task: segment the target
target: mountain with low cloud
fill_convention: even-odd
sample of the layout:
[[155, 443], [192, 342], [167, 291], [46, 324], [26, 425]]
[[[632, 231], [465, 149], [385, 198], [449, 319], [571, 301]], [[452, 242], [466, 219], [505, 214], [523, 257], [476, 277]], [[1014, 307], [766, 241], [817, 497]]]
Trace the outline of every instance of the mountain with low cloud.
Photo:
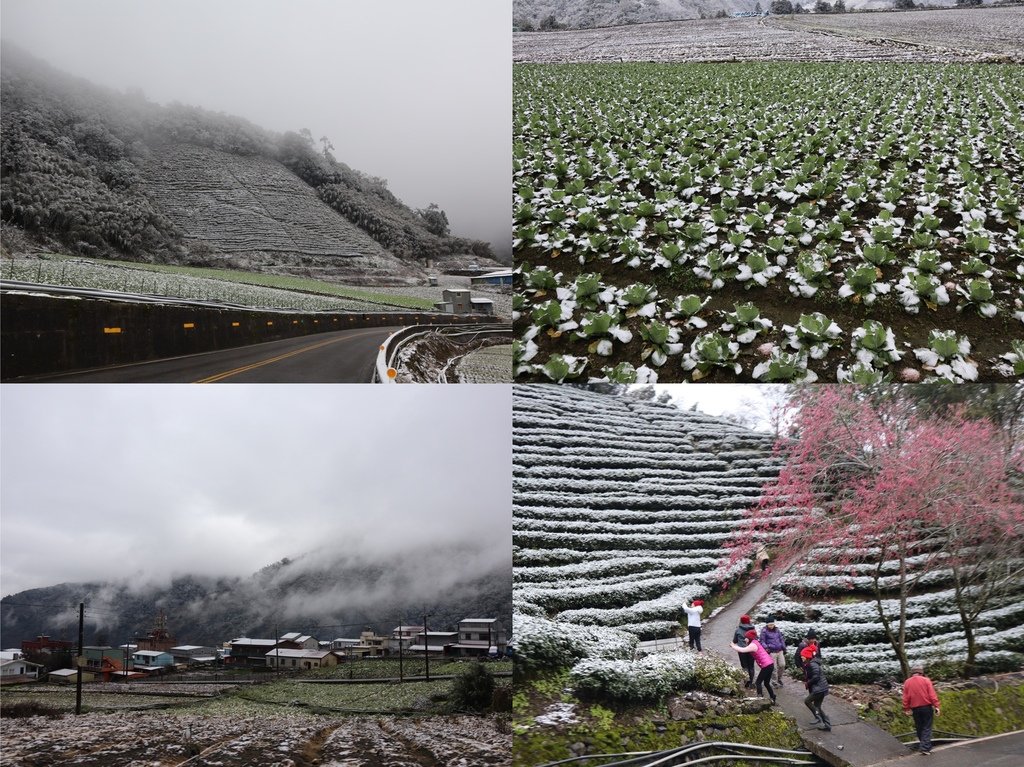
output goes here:
[[5, 254], [47, 250], [120, 260], [227, 267], [377, 284], [422, 283], [429, 263], [441, 271], [499, 268], [488, 243], [449, 235], [443, 210], [412, 210], [387, 189], [387, 181], [356, 170], [333, 156], [328, 141], [319, 146], [308, 129], [276, 135], [241, 118], [175, 103], [166, 107], [149, 101], [139, 92], [121, 93], [69, 76], [5, 42], [0, 67], [0, 130], [2, 142], [0, 194]]
[[365, 628], [388, 633], [398, 624], [421, 625], [425, 613], [430, 630], [455, 630], [464, 618], [496, 617], [511, 627], [511, 561], [495, 561], [489, 553], [464, 545], [437, 548], [408, 550], [387, 558], [373, 558], [322, 550], [272, 564], [246, 578], [181, 576], [166, 580], [62, 584], [8, 595], [0, 603], [0, 627], [3, 647], [14, 647], [41, 634], [77, 641], [78, 602], [86, 602], [86, 644], [121, 644], [148, 632], [162, 612], [168, 628], [177, 644], [217, 645], [239, 636], [271, 637], [298, 630], [324, 640], [357, 635]]

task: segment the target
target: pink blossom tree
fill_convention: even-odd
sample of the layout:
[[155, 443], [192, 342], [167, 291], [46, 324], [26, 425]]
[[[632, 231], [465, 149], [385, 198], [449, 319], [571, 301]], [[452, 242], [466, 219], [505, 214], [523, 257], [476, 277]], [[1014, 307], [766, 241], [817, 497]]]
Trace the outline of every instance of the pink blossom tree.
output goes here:
[[[967, 417], [965, 407], [948, 410], [940, 417], [930, 416], [906, 397], [886, 395], [850, 386], [805, 387], [793, 400], [789, 438], [779, 443], [786, 459], [777, 481], [766, 488], [760, 505], [751, 512], [744, 538], [748, 547], [754, 540], [770, 540], [792, 556], [815, 548], [834, 562], [870, 574], [874, 601], [882, 627], [906, 675], [910, 673], [906, 650], [908, 601], [929, 577], [945, 570], [952, 573], [955, 608], [960, 615], [968, 645], [967, 666], [974, 667], [977, 651], [973, 629], [981, 612], [1021, 572], [1010, 563], [1019, 562], [1024, 550], [1024, 508], [1009, 481], [1012, 472], [1021, 470], [1021, 455], [1007, 451], [996, 426], [989, 419]], [[895, 577], [888, 574], [895, 562]], [[893, 596], [898, 607], [889, 608]]]

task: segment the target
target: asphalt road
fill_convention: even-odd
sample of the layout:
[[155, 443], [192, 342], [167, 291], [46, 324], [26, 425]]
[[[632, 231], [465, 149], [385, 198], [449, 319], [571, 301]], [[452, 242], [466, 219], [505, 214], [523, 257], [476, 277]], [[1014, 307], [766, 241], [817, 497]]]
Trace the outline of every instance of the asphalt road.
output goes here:
[[43, 377], [17, 379], [24, 382], [141, 383], [369, 383], [379, 346], [398, 327], [375, 327], [324, 333], [193, 355]]

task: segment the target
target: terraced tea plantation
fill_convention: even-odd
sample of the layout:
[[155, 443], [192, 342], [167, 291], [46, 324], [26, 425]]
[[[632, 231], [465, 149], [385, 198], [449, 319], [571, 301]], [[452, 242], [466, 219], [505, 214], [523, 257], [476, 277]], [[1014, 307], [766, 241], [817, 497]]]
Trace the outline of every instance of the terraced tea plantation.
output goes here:
[[777, 475], [778, 462], [771, 452], [773, 438], [697, 413], [564, 387], [533, 385], [513, 387], [513, 599], [518, 614], [541, 616], [560, 622], [623, 629], [645, 638], [673, 636], [684, 600], [710, 595], [750, 564], [744, 560], [731, 569], [722, 567], [722, 545], [742, 522], [745, 510], [757, 502], [763, 484]]
[[[778, 626], [794, 648], [809, 626], [816, 628], [828, 667], [830, 681], [871, 682], [884, 677], [900, 679], [900, 667], [885, 636], [872, 591], [877, 562], [870, 561], [871, 551], [865, 551], [865, 565], [834, 565], [834, 557], [816, 549], [802, 563], [780, 579], [753, 616], [760, 626], [768, 615], [775, 614]], [[919, 589], [908, 602], [907, 651], [911, 663], [954, 665], [965, 660], [967, 653], [966, 638], [955, 606], [952, 569], [928, 573]], [[1015, 670], [1024, 667], [1024, 577], [1009, 594], [993, 599], [977, 620], [978, 665], [991, 670]], [[892, 595], [882, 602], [888, 619], [894, 619], [899, 613], [897, 584], [899, 569], [897, 560], [882, 562], [880, 583], [884, 595]], [[918, 564], [912, 561], [908, 576], [914, 579]]]
[[517, 66], [514, 73], [514, 253], [520, 272], [513, 308], [516, 326], [515, 375], [521, 381], [608, 379], [619, 381], [988, 381], [1024, 374], [1024, 72], [1013, 66], [752, 63], [748, 64]]
[[[746, 577], [749, 559], [730, 566], [724, 546], [742, 524], [746, 510], [757, 504], [763, 486], [776, 478], [781, 458], [772, 451], [773, 438], [700, 413], [562, 386], [526, 385], [513, 387], [513, 594], [518, 658], [561, 657], [577, 651], [578, 657], [631, 658], [638, 639], [671, 637], [679, 633], [682, 603], [693, 598], [721, 599], [728, 586]], [[853, 551], [841, 541], [802, 556], [798, 565], [780, 577], [766, 599], [751, 613], [760, 628], [771, 613], [794, 647], [809, 627], [817, 629], [832, 682], [867, 682], [899, 675], [899, 663], [886, 638], [873, 596], [875, 570], [887, 617], [898, 616], [898, 562], [878, 560], [877, 550]], [[967, 656], [966, 640], [953, 599], [953, 572], [930, 564], [908, 600], [907, 649], [911, 661], [957, 664]], [[1015, 585], [986, 604], [977, 621], [978, 665], [989, 670], [1017, 669], [1024, 665], [1024, 576]], [[911, 559], [907, 577], [913, 580], [929, 557], [922, 546]]]

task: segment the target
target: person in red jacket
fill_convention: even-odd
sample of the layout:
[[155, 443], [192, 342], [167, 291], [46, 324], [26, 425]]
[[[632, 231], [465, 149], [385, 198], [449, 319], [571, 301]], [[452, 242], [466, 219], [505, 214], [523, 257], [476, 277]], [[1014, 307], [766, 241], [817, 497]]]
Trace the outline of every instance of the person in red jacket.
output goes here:
[[905, 714], [913, 716], [915, 728], [919, 743], [918, 749], [922, 755], [929, 755], [932, 747], [931, 741], [933, 718], [940, 714], [940, 703], [934, 687], [930, 679], [924, 675], [924, 670], [922, 666], [916, 665], [911, 668], [912, 676], [905, 681], [903, 691], [903, 707]]

